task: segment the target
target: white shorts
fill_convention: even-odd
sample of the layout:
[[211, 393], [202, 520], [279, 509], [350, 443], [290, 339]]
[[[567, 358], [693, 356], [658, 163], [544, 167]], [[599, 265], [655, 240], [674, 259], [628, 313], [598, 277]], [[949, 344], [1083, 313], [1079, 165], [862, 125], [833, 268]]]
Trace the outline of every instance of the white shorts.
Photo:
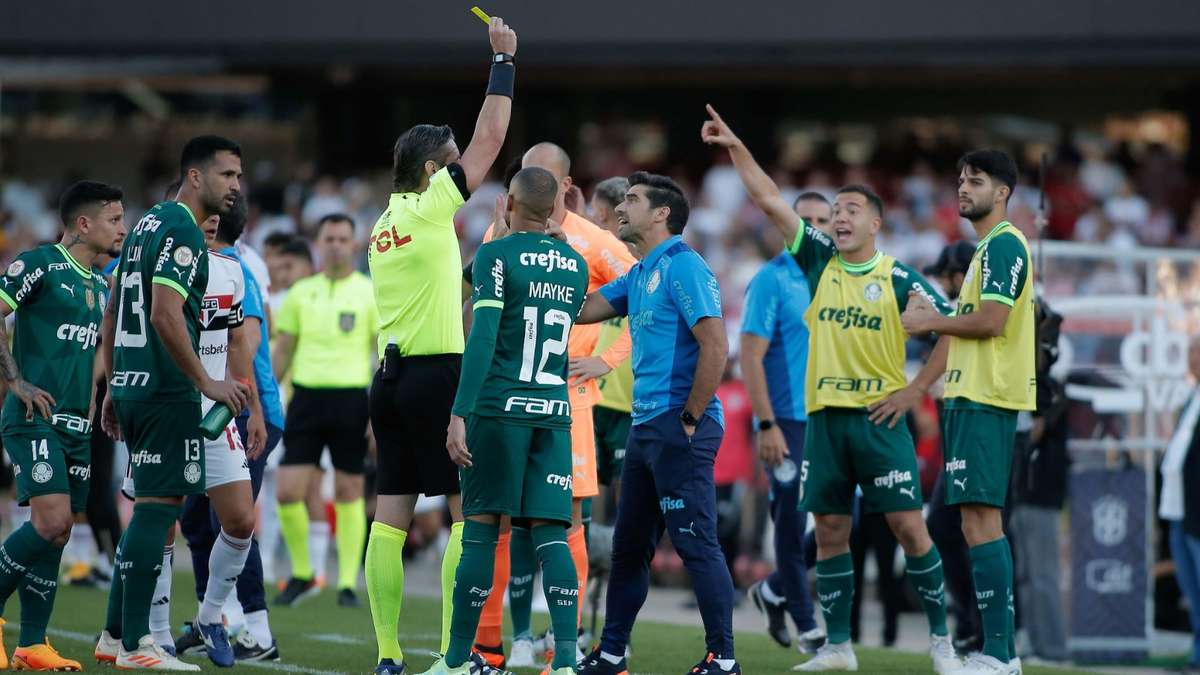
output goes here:
[[206, 490], [230, 483], [251, 480], [247, 457], [235, 423], [231, 421], [227, 426], [223, 435], [214, 440], [205, 440], [205, 462]]

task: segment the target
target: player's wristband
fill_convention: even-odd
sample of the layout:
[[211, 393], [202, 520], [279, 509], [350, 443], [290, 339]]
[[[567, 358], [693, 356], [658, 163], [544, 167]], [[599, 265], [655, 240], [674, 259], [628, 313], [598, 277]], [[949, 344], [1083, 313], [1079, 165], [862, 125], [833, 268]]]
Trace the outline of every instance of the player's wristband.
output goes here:
[[514, 95], [515, 71], [515, 62], [511, 61], [494, 61], [491, 67], [488, 86], [486, 95], [501, 95], [512, 99]]

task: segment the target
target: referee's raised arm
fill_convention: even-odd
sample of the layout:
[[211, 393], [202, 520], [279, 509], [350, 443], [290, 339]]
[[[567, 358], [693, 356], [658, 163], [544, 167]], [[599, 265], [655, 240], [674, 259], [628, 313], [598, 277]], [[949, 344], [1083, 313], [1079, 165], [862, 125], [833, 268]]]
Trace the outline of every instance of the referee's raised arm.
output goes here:
[[[376, 222], [369, 239], [368, 260], [378, 315], [378, 351], [381, 361], [369, 393], [370, 418], [377, 445], [377, 504], [366, 556], [366, 577], [380, 660], [376, 673], [396, 674], [405, 672], [397, 632], [404, 577], [394, 571], [402, 564], [402, 551], [418, 494], [445, 495], [454, 522], [443, 562], [443, 597], [452, 598], [453, 573], [462, 550], [462, 511], [457, 467], [446, 452], [447, 427], [458, 386], [464, 343], [462, 308], [462, 265], [454, 215], [486, 177], [504, 142], [511, 115], [515, 75], [516, 33], [499, 18], [491, 18], [488, 30], [492, 52], [487, 93], [468, 148], [461, 154], [449, 126], [419, 124], [402, 133], [394, 145], [393, 188], [386, 210]], [[447, 650], [449, 625], [443, 623], [441, 651]]]
[[510, 121], [515, 78], [515, 54], [517, 47], [517, 35], [500, 17], [492, 17], [489, 27], [489, 37], [493, 52], [492, 64], [487, 92], [469, 145], [463, 153], [459, 162], [465, 174], [467, 189], [472, 192], [482, 183], [502, 147]]

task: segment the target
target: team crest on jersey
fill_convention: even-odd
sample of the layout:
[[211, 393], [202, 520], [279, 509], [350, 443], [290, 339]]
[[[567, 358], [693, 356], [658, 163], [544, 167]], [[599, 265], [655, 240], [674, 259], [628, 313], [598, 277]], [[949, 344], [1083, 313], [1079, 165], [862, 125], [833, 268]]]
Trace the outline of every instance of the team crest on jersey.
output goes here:
[[201, 475], [201, 470], [197, 462], [190, 462], [185, 466], [184, 473], [184, 477], [187, 482], [191, 484], [195, 484], [199, 482]]
[[178, 266], [185, 267], [191, 264], [194, 258], [194, 254], [190, 248], [186, 246], [181, 246], [173, 252], [173, 260]]
[[870, 282], [864, 290], [864, 298], [868, 301], [874, 302], [879, 300], [882, 296], [882, 288], [877, 282]]
[[646, 289], [647, 293], [652, 294], [657, 290], [661, 282], [661, 275], [659, 270], [655, 269], [651, 274], [646, 285]]
[[25, 263], [21, 260], [16, 260], [9, 265], [6, 271], [6, 275], [15, 277], [20, 275], [25, 270]]
[[348, 333], [354, 329], [356, 321], [356, 315], [352, 312], [341, 312], [339, 315], [339, 319], [338, 324], [341, 331]]
[[50, 464], [46, 462], [38, 462], [32, 467], [31, 474], [32, 479], [37, 483], [42, 484], [46, 483], [52, 479], [53, 475], [53, 470]]

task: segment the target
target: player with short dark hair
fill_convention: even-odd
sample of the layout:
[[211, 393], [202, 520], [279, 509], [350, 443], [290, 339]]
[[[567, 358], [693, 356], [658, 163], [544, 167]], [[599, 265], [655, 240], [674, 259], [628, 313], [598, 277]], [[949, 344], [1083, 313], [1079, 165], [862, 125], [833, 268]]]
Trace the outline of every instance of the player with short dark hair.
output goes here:
[[930, 628], [930, 650], [935, 672], [945, 674], [960, 667], [946, 625], [942, 563], [923, 519], [919, 475], [913, 439], [903, 418], [938, 377], [937, 364], [931, 361], [910, 385], [904, 372], [906, 336], [900, 318], [913, 297], [925, 298], [942, 313], [951, 309], [917, 272], [881, 252], [874, 246], [884, 213], [881, 199], [866, 185], [850, 185], [839, 190], [833, 207], [833, 238], [799, 218], [780, 195], [778, 188], [711, 105], [700, 135], [704, 142], [726, 148], [750, 196], [789, 242], [788, 248], [812, 289], [812, 301], [803, 316], [810, 332], [805, 381], [805, 459], [800, 465], [800, 506], [815, 515], [817, 544], [816, 589], [826, 620], [828, 640], [815, 657], [797, 667], [800, 671], [857, 670], [857, 661], [850, 643], [850, 622], [855, 572], [849, 546], [856, 487], [863, 492], [863, 506], [868, 513], [883, 513], [906, 554], [908, 579], [923, 602]]
[[368, 594], [378, 649], [377, 674], [403, 673], [403, 654], [396, 636], [404, 585], [402, 554], [418, 495], [446, 495], [453, 523], [442, 566], [442, 653], [448, 648], [453, 577], [462, 548], [462, 521], [457, 470], [444, 451], [444, 435], [459, 378], [464, 345], [462, 317], [462, 260], [453, 216], [486, 177], [503, 144], [511, 116], [517, 35], [500, 17], [490, 17], [489, 39], [493, 52], [489, 85], [469, 146], [460, 154], [449, 128], [420, 125], [404, 133], [394, 146], [393, 186], [387, 209], [374, 225], [369, 240], [368, 263], [380, 318], [378, 349], [382, 360], [370, 387], [370, 415], [378, 449], [377, 500], [365, 561]]
[[137, 491], [133, 516], [119, 546], [117, 569], [111, 589], [106, 625], [96, 649], [97, 658], [127, 669], [159, 669], [200, 670], [160, 649], [149, 632], [148, 615], [166, 535], [177, 519], [183, 497], [205, 491], [204, 441], [199, 430], [201, 394], [240, 413], [246, 404], [250, 388], [231, 379], [213, 379], [197, 355], [201, 307], [208, 282], [208, 253], [199, 223], [232, 208], [241, 191], [241, 157], [236, 142], [206, 135], [190, 140], [181, 156], [182, 182], [176, 201], [164, 201], [152, 207], [131, 231], [123, 248], [114, 291], [105, 314], [102, 349], [109, 378], [109, 391], [102, 413], [102, 422], [110, 436], [123, 437], [130, 449], [132, 475]]
[[960, 675], [998, 675], [1020, 672], [1020, 662], [1014, 649], [1013, 558], [1001, 521], [1008, 489], [1018, 412], [1036, 410], [1036, 340], [1035, 295], [1028, 244], [1022, 232], [1007, 220], [1007, 205], [1017, 181], [1016, 163], [1005, 153], [994, 149], [969, 152], [958, 161], [959, 215], [970, 221], [980, 239], [964, 278], [956, 314], [945, 318], [920, 301], [910, 304], [902, 320], [910, 335], [934, 332], [941, 336], [930, 361], [945, 371], [944, 448], [947, 504], [959, 504], [964, 535], [970, 547], [971, 569], [984, 630], [983, 651], [970, 657]]
[[[13, 531], [0, 547], [0, 610], [15, 591], [21, 600], [21, 628], [18, 646], [13, 655], [13, 668], [25, 670], [81, 670], [79, 662], [61, 657], [46, 641], [46, 629], [54, 604], [63, 549], [71, 533], [74, 515], [85, 512], [91, 471], [90, 445], [94, 363], [107, 281], [91, 269], [98, 255], [115, 255], [125, 235], [121, 189], [91, 180], [70, 185], [59, 202], [64, 232], [59, 243], [43, 245], [19, 255], [0, 278], [0, 373], [8, 387], [0, 420], [3, 443], [14, 468], [17, 502], [31, 506], [31, 519]], [[2, 317], [15, 313], [12, 351]], [[8, 668], [8, 658], [0, 645], [0, 668]]]
[[557, 675], [574, 673], [576, 618], [579, 590], [566, 539], [572, 508], [571, 410], [567, 395], [568, 335], [586, 295], [589, 269], [585, 260], [567, 244], [545, 234], [559, 191], [559, 182], [548, 170], [530, 167], [517, 172], [507, 197], [497, 198], [496, 220], [513, 233], [483, 245], [475, 257], [473, 307], [475, 317], [463, 360], [463, 369], [445, 442], [450, 456], [461, 468], [464, 523], [462, 556], [456, 571], [449, 650], [426, 674], [469, 674], [485, 667], [481, 656], [471, 654], [479, 617], [492, 588], [500, 516], [509, 516], [530, 530], [543, 571], [543, 585], [549, 605], [557, 649], [549, 671]]

